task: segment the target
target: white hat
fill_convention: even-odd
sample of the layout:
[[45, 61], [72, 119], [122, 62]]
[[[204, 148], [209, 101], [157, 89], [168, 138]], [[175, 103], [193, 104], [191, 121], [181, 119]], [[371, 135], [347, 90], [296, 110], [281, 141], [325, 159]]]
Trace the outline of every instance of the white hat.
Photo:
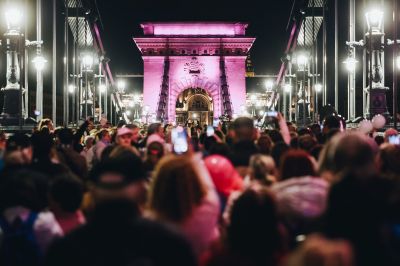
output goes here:
[[122, 127], [120, 128], [119, 128], [117, 132], [117, 136], [121, 136], [127, 134], [133, 134], [132, 130], [126, 127]]

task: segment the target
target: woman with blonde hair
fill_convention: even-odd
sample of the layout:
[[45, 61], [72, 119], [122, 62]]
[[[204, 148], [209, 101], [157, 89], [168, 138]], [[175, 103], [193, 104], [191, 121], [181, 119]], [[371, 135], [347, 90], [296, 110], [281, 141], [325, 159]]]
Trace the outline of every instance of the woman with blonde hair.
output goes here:
[[217, 225], [219, 213], [219, 206], [218, 197], [211, 179], [200, 158], [196, 156], [191, 157], [187, 155], [183, 156], [170, 155], [165, 157], [160, 161], [155, 170], [150, 191], [150, 199], [149, 204], [150, 212], [150, 216], [159, 221], [174, 225], [184, 234], [191, 244], [196, 255], [201, 255], [207, 248], [212, 241], [216, 239], [219, 235]]

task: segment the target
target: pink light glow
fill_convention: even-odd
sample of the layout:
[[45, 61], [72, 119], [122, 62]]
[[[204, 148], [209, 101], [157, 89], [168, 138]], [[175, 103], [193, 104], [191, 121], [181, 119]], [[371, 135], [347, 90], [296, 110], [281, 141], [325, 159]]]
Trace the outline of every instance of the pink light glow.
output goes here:
[[245, 31], [248, 25], [244, 23], [214, 23], [208, 22], [210, 23], [145, 23], [141, 24], [145, 35], [166, 36], [164, 35], [175, 36], [210, 36], [208, 35], [217, 36], [241, 36], [245, 35]]

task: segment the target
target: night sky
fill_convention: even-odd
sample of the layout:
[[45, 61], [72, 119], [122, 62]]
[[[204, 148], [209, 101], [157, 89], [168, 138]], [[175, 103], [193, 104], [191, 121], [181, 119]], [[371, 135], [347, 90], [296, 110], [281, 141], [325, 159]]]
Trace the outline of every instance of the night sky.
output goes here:
[[143, 67], [141, 57], [132, 39], [133, 36], [139, 36], [143, 34], [139, 24], [145, 21], [241, 21], [250, 23], [246, 35], [257, 37], [251, 53], [256, 74], [277, 74], [280, 64], [280, 58], [283, 54], [289, 35], [286, 29], [293, 0], [255, 0], [251, 1], [225, 0], [204, 0], [200, 1], [164, 0], [129, 1], [125, 0], [97, 0], [102, 23], [104, 28], [103, 39], [107, 55], [111, 60], [110, 64], [114, 74], [143, 73]]

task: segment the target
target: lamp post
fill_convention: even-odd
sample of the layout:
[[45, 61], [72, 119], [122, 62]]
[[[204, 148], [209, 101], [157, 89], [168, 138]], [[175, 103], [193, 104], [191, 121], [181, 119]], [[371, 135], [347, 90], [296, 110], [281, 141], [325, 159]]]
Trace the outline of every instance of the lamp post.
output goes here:
[[[104, 95], [106, 91], [106, 85], [101, 83], [100, 82], [99, 87], [99, 121], [103, 112], [103, 98], [106, 98], [106, 96], [102, 97], [102, 95]], [[101, 80], [99, 81], [101, 82]]]
[[274, 104], [274, 93], [273, 89], [274, 85], [274, 81], [269, 79], [270, 80], [266, 80], [264, 86], [265, 84], [266, 92], [266, 106], [265, 111], [268, 111], [273, 108]]
[[134, 95], [133, 98], [133, 104], [135, 109], [134, 110], [134, 120], [140, 119], [139, 118], [139, 109], [141, 101], [140, 99], [140, 95]]
[[83, 93], [82, 97], [83, 101], [81, 103], [81, 110], [82, 108], [81, 117], [82, 119], [86, 119], [89, 115], [90, 116], [94, 115], [94, 111], [92, 115], [92, 105], [95, 103], [89, 98], [91, 98], [89, 94], [90, 86], [91, 81], [93, 76], [93, 72], [92, 68], [94, 59], [92, 55], [88, 53], [82, 55], [81, 63], [81, 71], [85, 73], [84, 80], [84, 84], [85, 84]]
[[287, 102], [288, 94], [290, 98], [290, 96], [292, 88], [291, 84], [285, 84], [283, 88], [284, 90], [283, 107], [283, 114], [285, 119], [288, 120], [288, 117], [290, 113], [287, 104]]
[[6, 86], [3, 90], [4, 92], [4, 102], [1, 116], [2, 124], [5, 125], [22, 125], [22, 88], [20, 82], [20, 69], [19, 60], [21, 41], [22, 36], [20, 30], [20, 23], [23, 15], [16, 9], [9, 9], [5, 14], [7, 25], [7, 30], [4, 35], [5, 39], [5, 43], [1, 44], [5, 47], [7, 61]]
[[145, 123], [148, 124], [148, 119], [150, 116], [150, 112], [149, 114], [150, 107], [147, 105], [146, 104], [143, 108], [143, 112], [142, 114], [145, 119]]
[[250, 100], [252, 109], [252, 114], [251, 112], [252, 117], [255, 117], [256, 115], [256, 107], [255, 109], [256, 104], [257, 96], [253, 94], [253, 95], [250, 96]]
[[117, 83], [118, 92], [122, 94], [125, 93], [125, 88], [126, 84], [124, 80], [119, 80]]
[[369, 84], [366, 89], [368, 94], [369, 99], [367, 102], [367, 111], [366, 116], [371, 118], [376, 114], [382, 114], [386, 116], [388, 115], [386, 100], [386, 92], [389, 88], [385, 87], [382, 83], [384, 72], [382, 63], [383, 53], [383, 39], [384, 33], [382, 32], [383, 12], [378, 10], [373, 10], [366, 13], [366, 17], [368, 29], [368, 33], [366, 33], [366, 40], [368, 56], [368, 61]]
[[308, 72], [308, 58], [305, 54], [299, 53], [296, 58], [297, 68], [297, 72], [296, 77], [298, 77], [302, 76], [302, 79], [300, 81], [300, 88], [298, 92], [297, 108], [297, 112], [298, 116], [296, 119], [298, 122], [298, 124], [302, 124], [304, 126], [306, 125], [309, 119], [309, 115], [308, 108], [309, 102], [307, 101], [306, 82], [306, 75]]
[[315, 92], [315, 97], [316, 95], [315, 102], [315, 115], [316, 121], [319, 121], [319, 116], [318, 103], [319, 105], [318, 98], [318, 94], [322, 91], [323, 87], [321, 84], [315, 84], [314, 88]]

